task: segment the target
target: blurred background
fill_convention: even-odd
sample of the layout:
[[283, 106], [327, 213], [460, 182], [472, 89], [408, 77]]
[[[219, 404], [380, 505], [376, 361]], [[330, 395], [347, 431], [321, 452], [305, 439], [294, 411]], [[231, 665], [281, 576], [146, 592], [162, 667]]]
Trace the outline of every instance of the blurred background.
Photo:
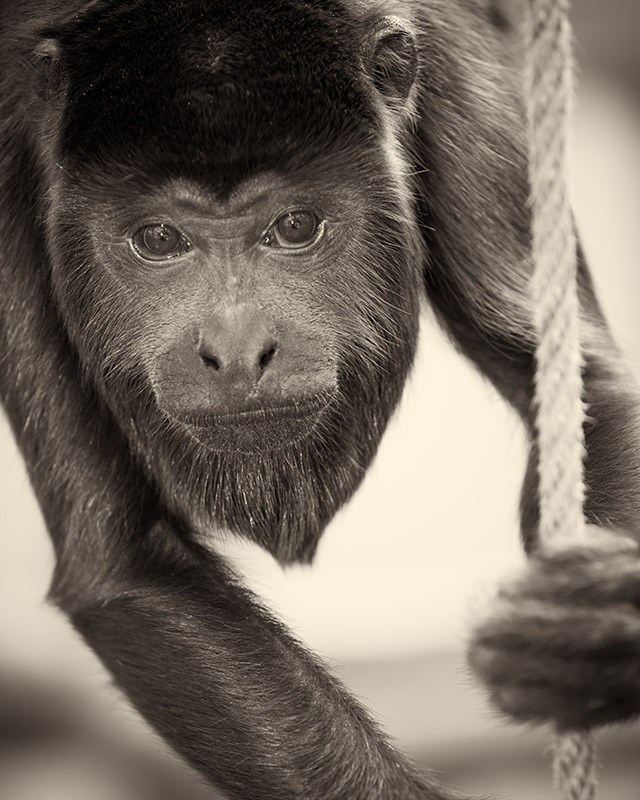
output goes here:
[[[517, 503], [525, 462], [523, 434], [516, 420], [491, 389], [456, 355], [425, 313], [418, 362], [401, 407], [391, 424], [374, 466], [358, 495], [328, 528], [313, 568], [281, 570], [269, 557], [249, 546], [228, 543], [226, 552], [250, 584], [310, 647], [323, 656], [403, 748], [467, 790], [501, 792], [521, 798], [551, 797], [547, 767], [548, 735], [507, 724], [492, 713], [464, 669], [465, 632], [502, 577], [511, 575], [523, 561], [518, 538]], [[57, 612], [43, 603], [54, 562], [43, 524], [5, 421], [0, 418], [0, 800], [187, 800], [213, 797], [196, 776], [171, 756], [111, 685], [108, 675]], [[577, 217], [606, 313], [636, 375], [640, 375], [640, 51], [640, 3], [636, 0], [576, 0], [573, 10], [580, 78], [575, 124], [572, 188]], [[603, 735], [603, 796], [611, 800], [636, 800], [640, 793], [640, 733], [633, 727]]]

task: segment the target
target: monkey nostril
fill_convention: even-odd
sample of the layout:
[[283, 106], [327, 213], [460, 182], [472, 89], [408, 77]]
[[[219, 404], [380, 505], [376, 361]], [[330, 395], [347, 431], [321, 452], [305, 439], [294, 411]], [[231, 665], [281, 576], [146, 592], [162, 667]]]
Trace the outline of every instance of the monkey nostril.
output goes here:
[[259, 366], [262, 373], [265, 370], [272, 360], [275, 355], [278, 347], [274, 345], [268, 350], [264, 352], [259, 361]]
[[221, 365], [219, 361], [213, 356], [204, 354], [205, 353], [200, 353], [202, 359], [206, 366], [210, 367], [216, 371], [218, 371], [221, 369]]
[[[200, 352], [199, 355], [206, 367], [210, 368], [217, 372], [223, 369], [224, 360], [221, 360], [210, 352]], [[278, 349], [277, 345], [273, 345], [269, 349], [265, 349], [257, 362], [258, 368], [260, 373], [263, 373], [267, 368], [273, 359]]]

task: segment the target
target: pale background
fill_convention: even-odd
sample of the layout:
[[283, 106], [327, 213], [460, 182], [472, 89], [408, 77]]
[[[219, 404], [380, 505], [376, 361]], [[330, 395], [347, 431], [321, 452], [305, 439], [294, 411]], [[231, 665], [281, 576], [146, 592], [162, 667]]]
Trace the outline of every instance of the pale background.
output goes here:
[[[540, 753], [543, 745], [492, 717], [462, 666], [466, 630], [502, 576], [512, 574], [523, 561], [518, 539], [517, 504], [525, 457], [520, 425], [492, 390], [453, 351], [426, 315], [416, 368], [403, 401], [362, 489], [326, 532], [313, 568], [281, 570], [268, 556], [249, 546], [228, 545], [228, 553], [253, 586], [305, 642], [330, 662], [404, 746], [478, 789], [513, 790], [527, 797], [528, 749]], [[52, 567], [52, 554], [19, 457], [3, 419], [0, 433], [0, 800], [53, 800], [77, 797], [131, 800], [210, 796], [169, 765], [154, 762], [162, 750], [111, 688], [106, 674], [60, 616], [43, 603]], [[640, 5], [635, 0], [577, 0], [575, 9], [579, 60], [583, 68], [576, 114], [572, 186], [577, 217], [605, 310], [636, 374], [640, 376], [640, 248], [638, 238], [640, 213]], [[625, 758], [626, 739], [608, 771], [613, 799], [640, 796], [640, 770]], [[635, 789], [617, 777], [635, 772]], [[468, 764], [485, 760], [485, 772]], [[496, 755], [509, 751], [507, 763]]]

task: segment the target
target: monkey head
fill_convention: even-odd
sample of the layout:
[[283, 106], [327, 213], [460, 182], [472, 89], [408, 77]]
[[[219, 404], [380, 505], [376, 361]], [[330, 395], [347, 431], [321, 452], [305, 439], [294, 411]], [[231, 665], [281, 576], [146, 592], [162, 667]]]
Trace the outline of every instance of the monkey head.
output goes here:
[[168, 506], [197, 530], [223, 526], [260, 542], [284, 562], [311, 558], [324, 525], [360, 483], [400, 394], [415, 351], [422, 259], [402, 141], [410, 120], [417, 57], [412, 33], [395, 18], [357, 19], [333, 0], [308, 5], [291, 2], [215, 2], [147, 0], [104, 13], [99, 4], [48, 31], [36, 52], [38, 95], [43, 98], [40, 148], [50, 181], [48, 227], [54, 292], [64, 323], [82, 366]]

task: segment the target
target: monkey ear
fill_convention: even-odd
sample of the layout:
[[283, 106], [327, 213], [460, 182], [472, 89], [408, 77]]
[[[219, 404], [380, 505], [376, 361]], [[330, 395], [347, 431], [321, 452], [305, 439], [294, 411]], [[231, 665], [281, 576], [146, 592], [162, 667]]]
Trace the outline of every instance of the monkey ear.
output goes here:
[[409, 25], [402, 19], [392, 16], [387, 16], [376, 20], [365, 39], [363, 58], [364, 65], [376, 88], [385, 98], [392, 99], [406, 100], [415, 81], [418, 63], [417, 47], [415, 36]]
[[36, 71], [36, 75], [34, 84], [36, 93], [40, 98], [46, 101], [55, 100], [61, 96], [64, 83], [59, 42], [52, 38], [46, 38], [33, 50], [33, 63]]

